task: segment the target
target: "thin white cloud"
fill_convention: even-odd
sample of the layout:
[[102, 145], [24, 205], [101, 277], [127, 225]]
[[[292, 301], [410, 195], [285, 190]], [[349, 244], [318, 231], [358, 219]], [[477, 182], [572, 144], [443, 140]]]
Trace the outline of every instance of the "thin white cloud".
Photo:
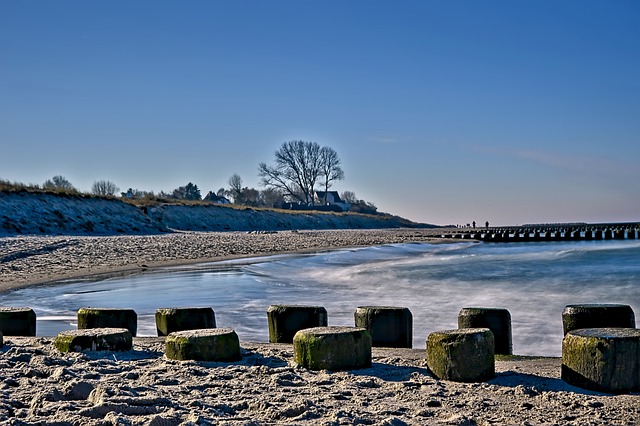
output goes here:
[[394, 144], [401, 143], [401, 138], [391, 137], [369, 137], [368, 140], [375, 143], [384, 144]]
[[540, 151], [528, 150], [511, 152], [511, 156], [535, 162], [547, 166], [566, 171], [571, 173], [598, 177], [621, 178], [635, 178], [640, 177], [640, 173], [637, 167], [632, 167], [631, 162], [625, 160], [615, 159], [603, 156], [596, 156], [576, 153], [571, 155]]
[[499, 148], [487, 146], [475, 146], [465, 145], [466, 149], [474, 152], [518, 159], [525, 160], [558, 170], [558, 171], [577, 175], [605, 178], [612, 180], [619, 179], [640, 179], [640, 168], [635, 166], [630, 160], [614, 158], [607, 156], [576, 152], [569, 154], [550, 151], [530, 150], [519, 150], [508, 148]]

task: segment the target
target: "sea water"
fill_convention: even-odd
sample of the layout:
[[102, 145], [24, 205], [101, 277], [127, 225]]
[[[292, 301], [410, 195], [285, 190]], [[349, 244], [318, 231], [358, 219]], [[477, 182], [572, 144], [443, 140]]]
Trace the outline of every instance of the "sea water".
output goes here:
[[0, 295], [0, 306], [31, 306], [37, 314], [37, 335], [55, 335], [58, 331], [76, 328], [76, 312], [81, 307], [105, 307], [132, 308], [138, 313], [138, 336], [156, 335], [154, 312], [159, 307], [211, 306], [214, 310], [218, 327], [233, 327], [242, 341], [268, 341], [266, 310], [270, 304], [299, 304], [323, 306], [328, 310], [329, 325], [353, 325], [355, 307], [374, 305], [408, 307], [413, 315], [414, 348], [424, 348], [427, 335], [433, 331], [457, 328], [457, 315], [462, 307], [496, 307], [509, 309], [512, 317], [513, 347], [516, 354], [557, 356], [561, 354], [562, 330], [561, 313], [565, 305], [581, 303], [619, 303], [631, 305], [636, 313], [640, 313], [640, 240], [608, 241], [507, 243], [400, 244], [299, 255], [283, 255], [163, 269], [149, 273], [99, 280], [78, 280], [27, 288]]

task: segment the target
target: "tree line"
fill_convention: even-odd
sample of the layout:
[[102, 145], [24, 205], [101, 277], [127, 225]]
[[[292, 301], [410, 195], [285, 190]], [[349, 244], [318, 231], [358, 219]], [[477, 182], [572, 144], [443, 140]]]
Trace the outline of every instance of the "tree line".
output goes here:
[[[129, 199], [155, 199], [203, 201], [224, 204], [233, 204], [258, 207], [288, 208], [306, 208], [311, 209], [319, 205], [328, 205], [326, 195], [336, 181], [344, 180], [345, 174], [341, 167], [341, 161], [336, 151], [332, 147], [322, 146], [315, 142], [297, 140], [283, 143], [281, 147], [275, 151], [273, 164], [269, 165], [263, 162], [258, 165], [258, 174], [261, 184], [264, 188], [260, 190], [244, 186], [242, 178], [236, 172], [229, 178], [226, 187], [222, 187], [215, 192], [210, 191], [204, 196], [196, 184], [190, 182], [169, 192], [162, 191], [157, 194], [132, 188], [120, 193], [121, 197]], [[341, 200], [350, 206], [350, 211], [373, 214], [378, 211], [373, 203], [358, 199], [353, 191], [343, 191], [340, 195]], [[58, 175], [44, 182], [42, 189], [52, 191], [61, 191], [69, 193], [79, 192], [65, 177]], [[113, 182], [106, 180], [99, 180], [92, 183], [91, 194], [98, 196], [115, 197], [120, 190]], [[324, 199], [316, 197], [319, 190], [325, 195]], [[0, 180], [0, 184], [9, 182]]]

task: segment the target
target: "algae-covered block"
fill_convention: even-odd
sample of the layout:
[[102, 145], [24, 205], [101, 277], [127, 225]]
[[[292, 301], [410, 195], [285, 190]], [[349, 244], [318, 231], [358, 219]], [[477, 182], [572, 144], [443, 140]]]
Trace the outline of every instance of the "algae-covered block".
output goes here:
[[491, 379], [495, 375], [494, 341], [493, 333], [488, 328], [470, 328], [464, 329], [439, 331], [429, 334], [426, 344], [427, 365], [431, 372], [440, 379], [463, 382], [477, 382]]
[[582, 388], [613, 393], [624, 393], [632, 391], [640, 391], [640, 330], [632, 328], [595, 328], [574, 330], [567, 333], [563, 340], [562, 347], [562, 361], [561, 378], [568, 383]]
[[234, 330], [230, 328], [217, 328], [211, 329], [190, 330], [170, 333], [165, 340], [165, 349], [166, 357], [170, 359], [181, 360], [212, 361], [236, 361], [241, 359], [239, 339]]
[[270, 343], [292, 343], [294, 335], [300, 330], [310, 328], [327, 326], [327, 312], [324, 307], [316, 306], [294, 305], [271, 305], [267, 311], [269, 334], [269, 339]]
[[371, 366], [371, 349], [372, 343], [371, 336], [366, 329], [353, 327], [317, 327], [298, 331], [293, 338], [294, 354], [294, 361], [298, 364], [311, 370], [330, 370], [334, 371], [367, 368]]
[[7, 336], [36, 336], [36, 314], [31, 308], [25, 307], [0, 307], [0, 332]]
[[107, 328], [126, 328], [130, 332], [132, 336], [136, 336], [137, 328], [137, 313], [132, 309], [110, 308], [90, 308], [89, 307], [79, 309], [77, 315], [78, 325], [78, 329]]
[[60, 332], [56, 337], [54, 341], [56, 348], [62, 352], [80, 352], [85, 350], [96, 351], [127, 351], [132, 349], [132, 338], [131, 334], [127, 329], [121, 328], [94, 328], [88, 329], [72, 330]]
[[187, 307], [183, 308], [160, 308], [156, 310], [155, 317], [157, 332], [158, 336], [165, 336], [173, 332], [189, 330], [216, 328], [215, 313], [211, 307]]
[[570, 331], [579, 329], [598, 328], [635, 328], [635, 315], [631, 306], [622, 304], [579, 304], [575, 305], [567, 305], [562, 312], [563, 330], [565, 335]]

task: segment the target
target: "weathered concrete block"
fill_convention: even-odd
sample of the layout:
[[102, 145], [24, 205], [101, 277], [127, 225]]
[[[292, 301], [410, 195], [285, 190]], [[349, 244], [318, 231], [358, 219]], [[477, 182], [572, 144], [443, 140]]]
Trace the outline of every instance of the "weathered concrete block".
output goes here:
[[568, 383], [582, 388], [611, 393], [623, 393], [640, 390], [640, 330], [632, 328], [594, 328], [573, 330], [567, 333], [563, 339], [562, 348], [562, 361], [561, 378]]
[[165, 350], [167, 358], [171, 359], [180, 360], [213, 361], [236, 361], [241, 359], [239, 339], [234, 330], [230, 328], [210, 328], [212, 329], [190, 330], [175, 332], [168, 335], [165, 340]]
[[605, 328], [609, 327], [620, 328], [635, 328], [635, 316], [633, 310], [629, 305], [617, 304], [578, 304], [574, 305], [567, 305], [562, 312], [563, 329], [565, 335], [570, 331], [578, 329], [591, 328]]
[[25, 307], [0, 307], [0, 332], [7, 336], [36, 336], [36, 314], [31, 308]]
[[494, 346], [494, 334], [487, 328], [472, 328], [466, 329], [440, 331], [429, 334], [426, 344], [427, 365], [433, 374], [440, 379], [464, 382], [473, 382], [490, 380], [495, 374]]
[[165, 336], [173, 332], [189, 330], [216, 328], [215, 313], [211, 307], [187, 307], [183, 308], [160, 308], [156, 310], [155, 317], [157, 332], [157, 336]]
[[79, 352], [84, 350], [99, 351], [127, 351], [132, 349], [132, 336], [128, 329], [120, 328], [91, 328], [93, 329], [72, 330], [60, 332], [54, 340], [54, 344], [59, 351], [64, 352]]
[[512, 342], [511, 315], [507, 309], [499, 308], [488, 308], [468, 307], [463, 309], [459, 312], [458, 319], [458, 329], [473, 328], [489, 328], [492, 332], [494, 336], [495, 348], [495, 354], [510, 355], [513, 353]]
[[88, 307], [79, 309], [77, 315], [78, 325], [78, 329], [107, 328], [126, 328], [130, 332], [132, 336], [136, 336], [137, 328], [137, 315], [135, 311], [131, 309], [111, 308], [90, 308]]
[[412, 314], [408, 308], [399, 307], [377, 306], [364, 306], [357, 308], [354, 314], [355, 326], [367, 329], [371, 336], [372, 340], [372, 346], [380, 347], [411, 348], [413, 339], [412, 332]]
[[292, 343], [294, 335], [300, 330], [308, 328], [327, 326], [327, 312], [324, 307], [314, 306], [292, 305], [271, 305], [267, 311], [269, 334], [269, 341], [272, 343]]
[[371, 366], [371, 337], [368, 331], [363, 328], [332, 326], [334, 327], [317, 327], [298, 331], [293, 338], [294, 356], [294, 361], [298, 364], [311, 370], [329, 370], [334, 371], [367, 368]]

